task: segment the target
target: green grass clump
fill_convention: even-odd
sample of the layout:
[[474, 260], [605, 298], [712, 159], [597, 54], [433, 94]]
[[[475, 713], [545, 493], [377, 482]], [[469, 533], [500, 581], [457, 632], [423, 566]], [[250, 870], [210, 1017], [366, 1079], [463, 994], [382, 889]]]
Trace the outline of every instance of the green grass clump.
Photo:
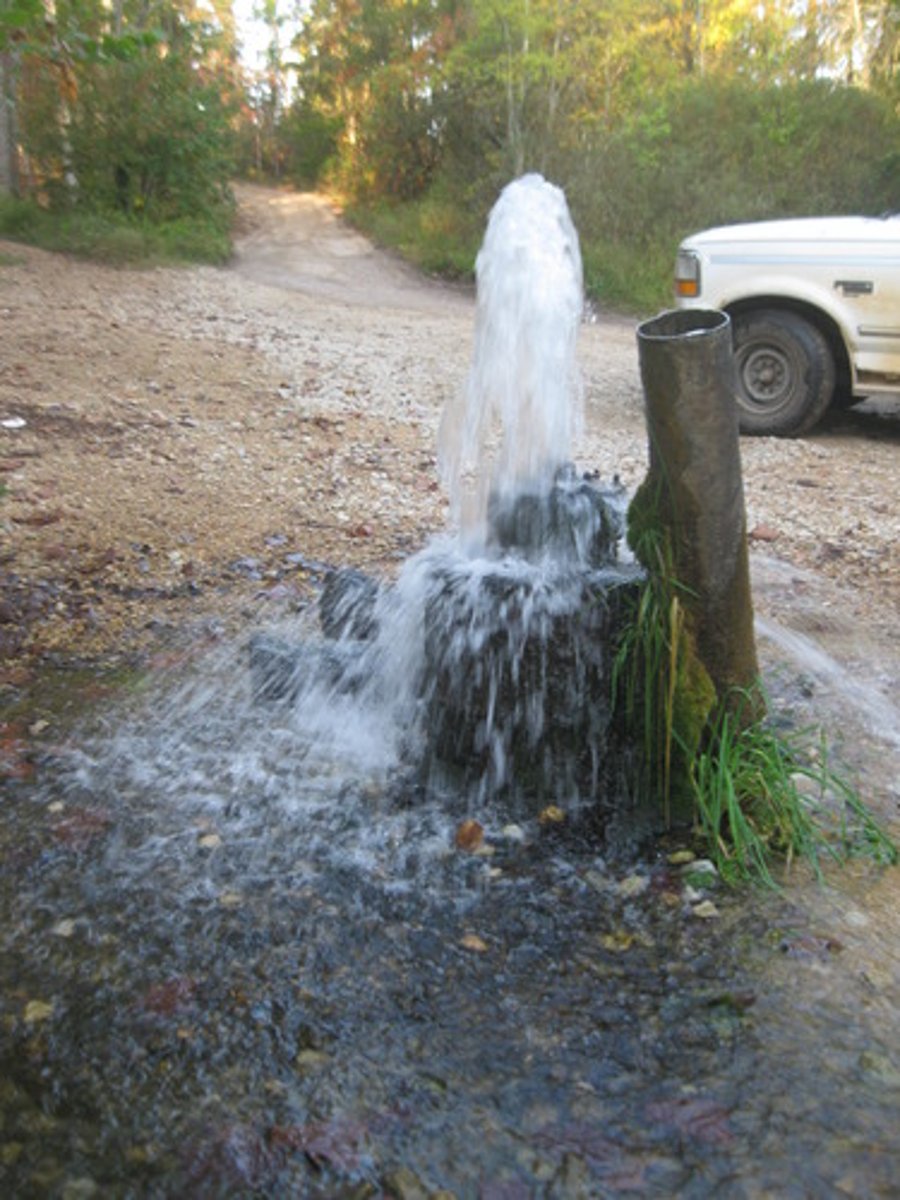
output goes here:
[[227, 261], [231, 251], [227, 222], [216, 215], [203, 214], [156, 222], [140, 217], [113, 211], [76, 207], [64, 210], [47, 210], [32, 201], [0, 196], [0, 236], [59, 252], [67, 253], [116, 266], [146, 266], [195, 262], [219, 264]]
[[396, 250], [408, 261], [427, 273], [453, 279], [471, 279], [474, 275], [474, 266], [483, 230], [466, 217], [459, 207], [439, 195], [431, 194], [415, 201], [404, 202], [350, 203], [344, 211], [348, 219], [380, 245]]
[[777, 730], [768, 718], [761, 686], [719, 697], [696, 654], [686, 609], [687, 593], [675, 579], [665, 538], [651, 528], [638, 529], [631, 521], [637, 556], [648, 572], [617, 650], [613, 670], [613, 703], [628, 736], [641, 751], [632, 784], [635, 795], [658, 809], [663, 825], [690, 825], [725, 882], [751, 881], [774, 887], [776, 863], [788, 868], [796, 859], [806, 861], [818, 876], [823, 861], [839, 862], [862, 852], [880, 863], [897, 863], [898, 850], [848, 782], [827, 764], [825, 743], [811, 744], [807, 734]]
[[779, 861], [789, 868], [796, 859], [806, 861], [819, 876], [823, 859], [839, 863], [852, 855], [865, 853], [880, 863], [896, 864], [899, 851], [851, 786], [824, 758], [824, 745], [809, 744], [808, 734], [777, 732], [765, 718], [742, 722], [740, 707], [722, 710], [707, 744], [694, 761], [692, 775], [696, 826], [724, 879], [730, 882], [753, 880], [773, 885], [772, 864]]

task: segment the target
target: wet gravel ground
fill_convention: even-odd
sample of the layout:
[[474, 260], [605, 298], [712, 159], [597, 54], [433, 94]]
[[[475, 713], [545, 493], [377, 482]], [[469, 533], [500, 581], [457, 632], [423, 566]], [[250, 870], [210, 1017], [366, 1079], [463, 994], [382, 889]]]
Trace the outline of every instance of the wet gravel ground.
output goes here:
[[[407, 771], [310, 739], [293, 706], [252, 703], [245, 654], [217, 651], [80, 724], [8, 788], [0, 813], [0, 907], [0, 1169], [11, 1196], [81, 1196], [537, 1197], [891, 1196], [900, 1141], [895, 872], [864, 863], [811, 887], [798, 874], [784, 895], [729, 893], [680, 840], [641, 849], [624, 841], [602, 846], [584, 825], [535, 819], [511, 823], [508, 812], [425, 791]], [[468, 810], [485, 826], [483, 844], [460, 849], [457, 824]]]
[[[511, 834], [505, 814], [479, 812], [493, 856], [455, 849], [457, 813], [404, 778], [359, 772], [301, 745], [289, 719], [246, 707], [246, 665], [229, 640], [250, 621], [300, 608], [336, 563], [388, 574], [446, 520], [433, 449], [440, 408], [465, 377], [473, 313], [468, 297], [380, 269], [369, 247], [305, 210], [305, 239], [281, 242], [278, 284], [261, 261], [299, 212], [295, 200], [247, 192], [247, 256], [231, 271], [120, 273], [5, 244], [0, 272], [0, 583], [0, 857], [0, 1179], [4, 1194], [27, 1197], [256, 1196], [364, 1197], [892, 1196], [900, 1150], [898, 874], [861, 864], [813, 887], [797, 877], [783, 896], [735, 895], [667, 858], [683, 846], [611, 854], [582, 831], [527, 822]], [[826, 729], [876, 811], [895, 822], [900, 800], [896, 729], [898, 571], [896, 481], [900, 416], [890, 407], [849, 414], [802, 441], [745, 440], [743, 450], [757, 612], [796, 640], [760, 640], [778, 711]], [[633, 322], [604, 319], [582, 331], [587, 423], [578, 461], [637, 484], [646, 458]], [[291, 255], [304, 258], [302, 288], [284, 290]], [[187, 671], [187, 700], [167, 675]]]

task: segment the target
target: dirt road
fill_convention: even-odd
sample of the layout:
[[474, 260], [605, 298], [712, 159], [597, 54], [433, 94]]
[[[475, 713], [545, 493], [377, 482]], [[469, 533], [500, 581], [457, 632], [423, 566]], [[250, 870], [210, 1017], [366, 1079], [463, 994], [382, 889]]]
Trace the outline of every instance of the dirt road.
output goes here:
[[[16, 697], [43, 662], [140, 658], [203, 633], [237, 627], [270, 603], [296, 605], [312, 592], [324, 564], [349, 563], [386, 573], [446, 522], [445, 501], [435, 470], [435, 435], [441, 407], [464, 383], [475, 311], [471, 292], [422, 278], [348, 228], [323, 198], [242, 185], [238, 192], [241, 217], [234, 261], [228, 269], [118, 271], [0, 242], [0, 554], [0, 685], [6, 698]], [[895, 697], [900, 683], [900, 653], [895, 646], [900, 597], [898, 474], [900, 467], [900, 409], [854, 414], [804, 440], [747, 439], [742, 443], [756, 603], [767, 667], [788, 661], [841, 726], [848, 712], [866, 737], [900, 738]], [[646, 452], [633, 321], [611, 316], [584, 326], [580, 349], [586, 396], [586, 432], [578, 448], [578, 462], [635, 486], [644, 475]]]

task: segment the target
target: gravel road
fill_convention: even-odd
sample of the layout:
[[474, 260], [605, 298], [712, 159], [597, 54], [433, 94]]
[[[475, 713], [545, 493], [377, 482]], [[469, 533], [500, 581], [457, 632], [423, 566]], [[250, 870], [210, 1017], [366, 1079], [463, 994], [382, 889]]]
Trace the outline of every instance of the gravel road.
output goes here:
[[[15, 687], [40, 661], [144, 653], [188, 629], [232, 627], [272, 601], [294, 603], [308, 592], [320, 563], [350, 563], [387, 573], [445, 523], [446, 507], [435, 469], [435, 435], [442, 405], [462, 386], [470, 353], [474, 308], [472, 291], [426, 280], [349, 229], [323, 197], [241, 185], [240, 230], [233, 263], [224, 269], [121, 271], [0, 242], [0, 559], [0, 686]], [[744, 439], [742, 445], [755, 600], [767, 672], [786, 662], [814, 683], [815, 700], [842, 726], [848, 715], [893, 752], [900, 737], [896, 696], [900, 675], [896, 633], [900, 606], [900, 502], [900, 401], [852, 411], [804, 440]], [[576, 453], [580, 464], [634, 487], [645, 474], [646, 451], [634, 321], [602, 314], [584, 326], [579, 350], [586, 394], [586, 429]]]

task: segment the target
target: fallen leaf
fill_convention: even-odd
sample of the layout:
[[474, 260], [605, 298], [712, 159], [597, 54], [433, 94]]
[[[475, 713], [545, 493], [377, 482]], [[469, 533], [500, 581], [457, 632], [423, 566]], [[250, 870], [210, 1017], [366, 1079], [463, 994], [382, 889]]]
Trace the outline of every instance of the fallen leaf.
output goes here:
[[470, 818], [462, 822], [458, 827], [455, 834], [455, 844], [457, 848], [468, 852], [472, 852], [482, 845], [484, 837], [484, 830], [482, 825], [476, 820]]
[[779, 531], [768, 525], [763, 524], [759, 524], [750, 531], [748, 536], [751, 541], [757, 541], [771, 543], [777, 540], [780, 535]]

